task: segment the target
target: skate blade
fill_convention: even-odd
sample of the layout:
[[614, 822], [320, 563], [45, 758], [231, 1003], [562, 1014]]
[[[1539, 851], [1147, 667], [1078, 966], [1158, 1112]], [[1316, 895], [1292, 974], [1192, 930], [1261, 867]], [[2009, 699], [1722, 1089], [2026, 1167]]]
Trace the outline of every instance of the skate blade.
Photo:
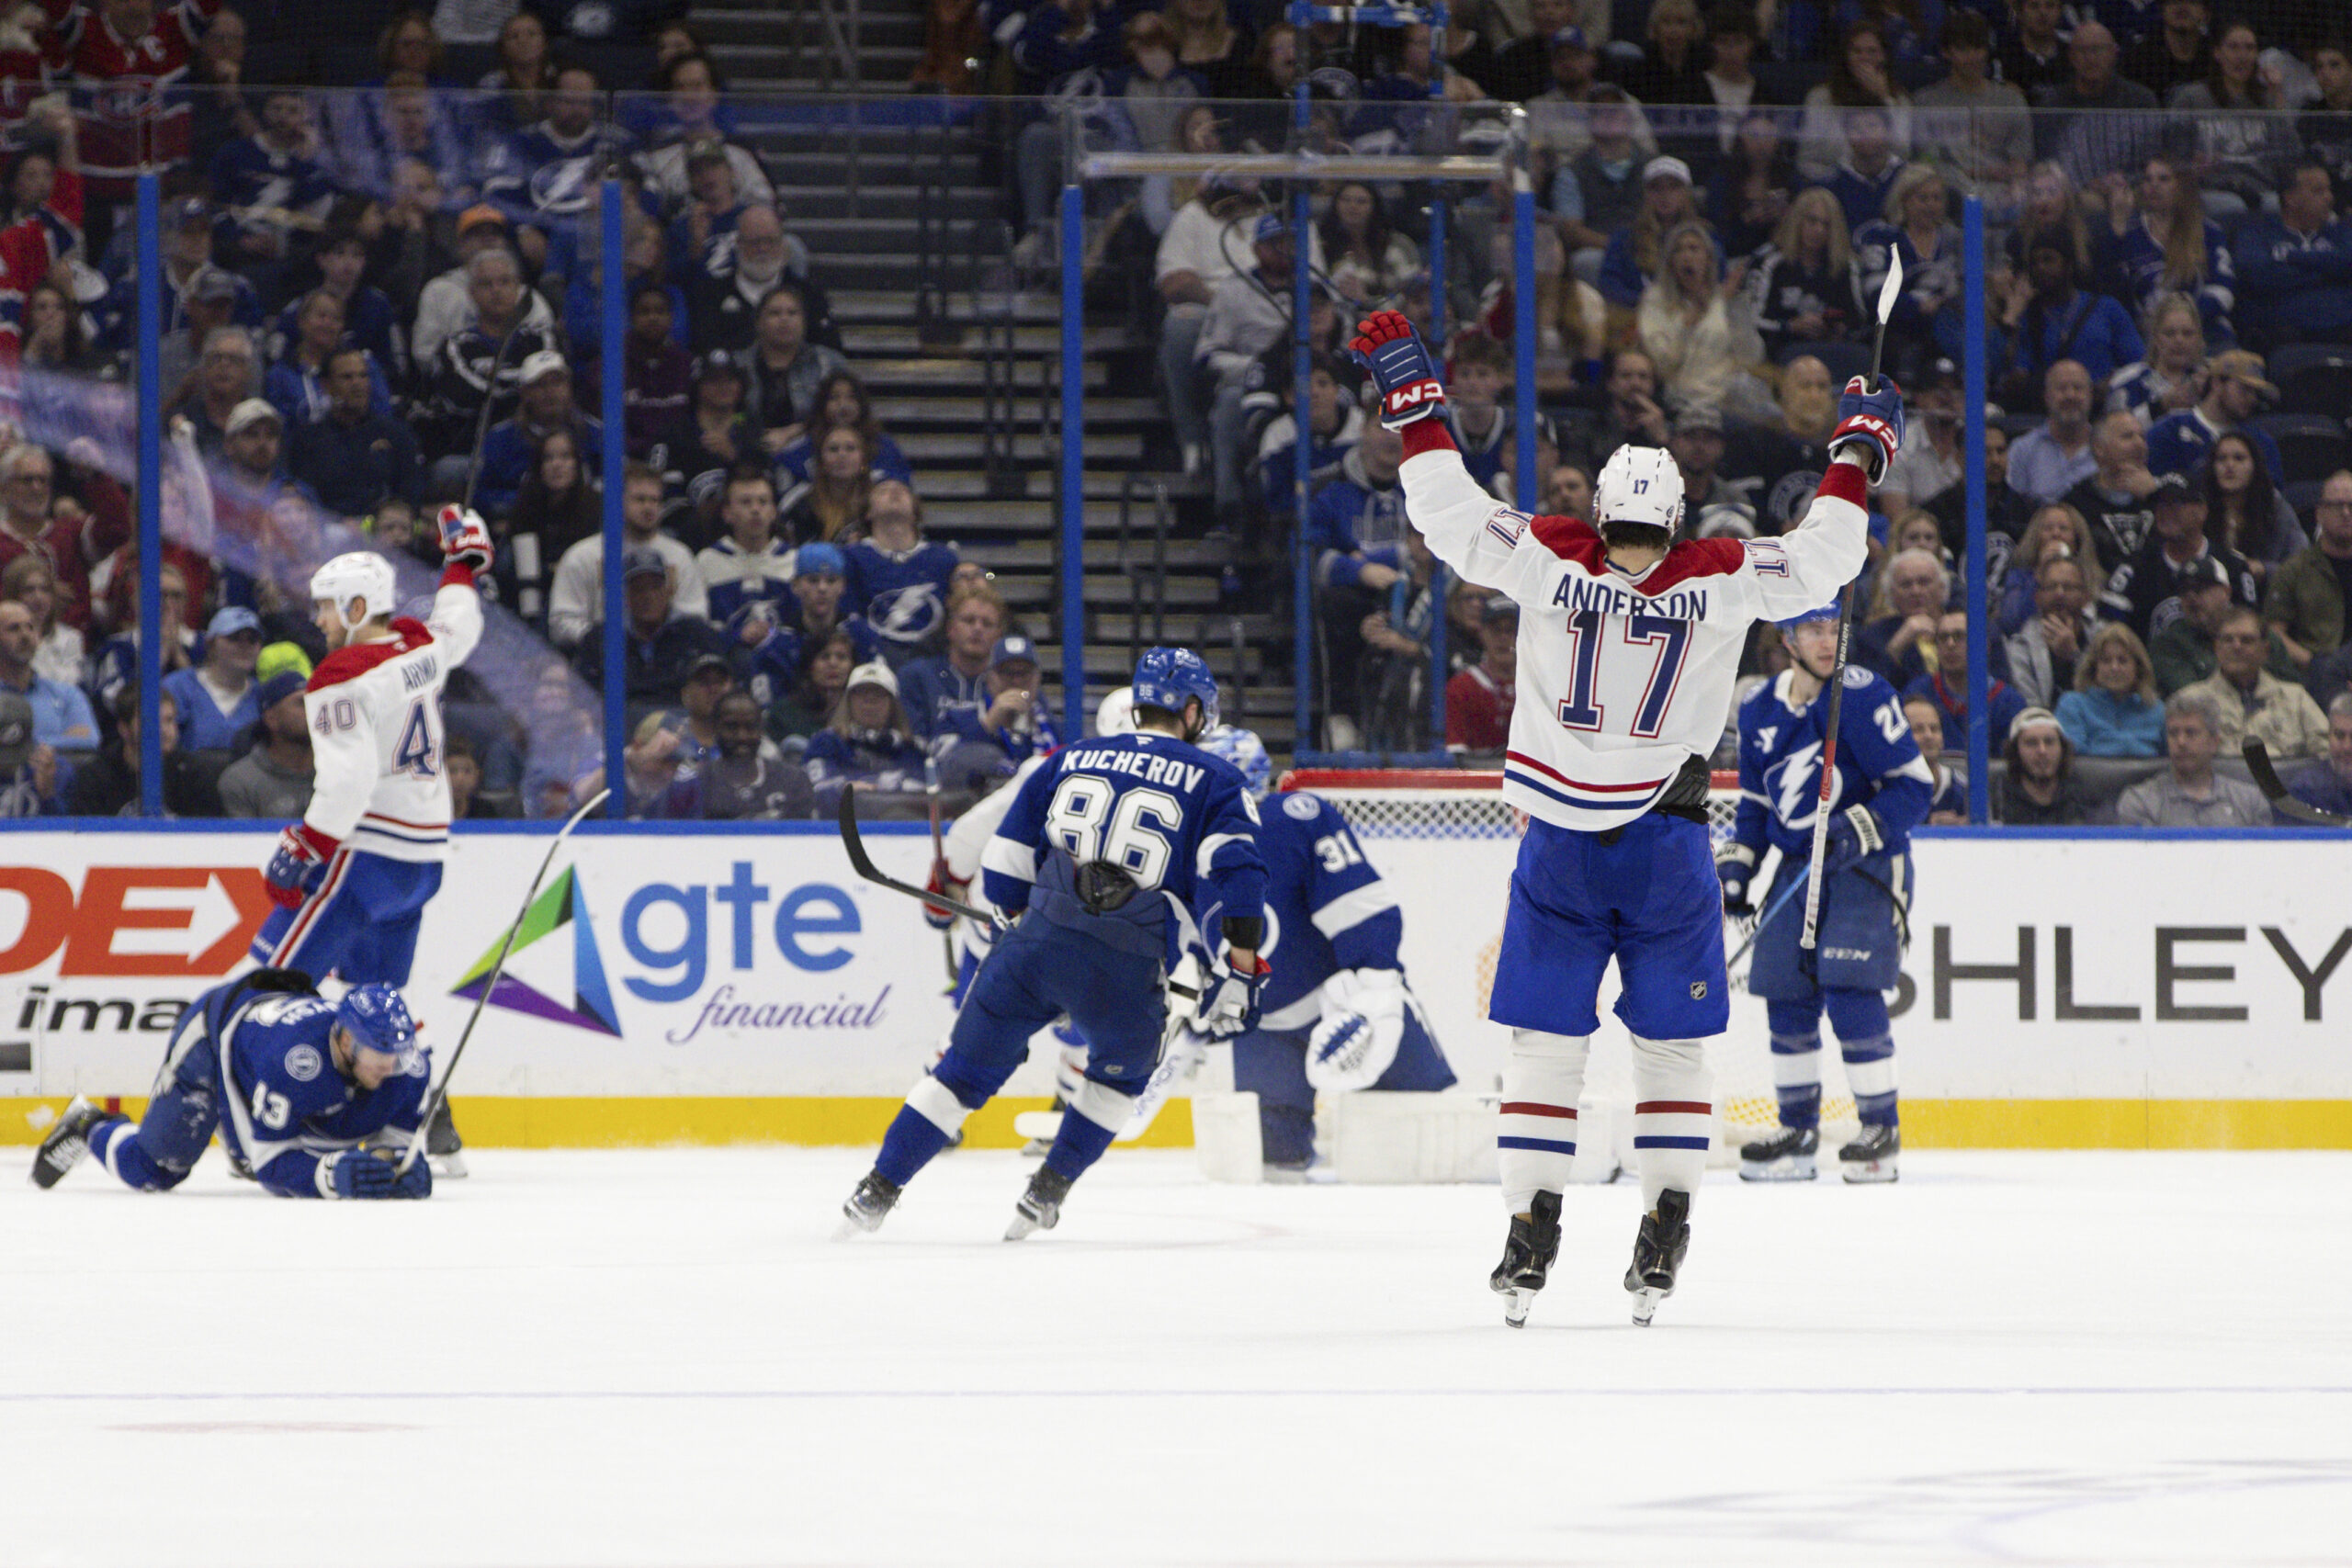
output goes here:
[[1658, 1303], [1672, 1292], [1649, 1287], [1643, 1287], [1634, 1292], [1632, 1320], [1635, 1325], [1646, 1327], [1650, 1325]]
[[434, 1155], [428, 1151], [424, 1158], [437, 1180], [464, 1179], [469, 1173], [467, 1164], [459, 1153], [453, 1151], [445, 1155]]
[[1046, 1228], [1026, 1215], [1017, 1213], [1015, 1216], [1004, 1234], [1003, 1238], [1006, 1242], [1016, 1242], [1023, 1239], [1042, 1228]]
[[1787, 1182], [1814, 1180], [1818, 1176], [1815, 1158], [1804, 1156], [1784, 1156], [1779, 1159], [1764, 1162], [1743, 1161], [1738, 1173], [1741, 1180], [1753, 1182]]
[[1841, 1170], [1845, 1183], [1855, 1184], [1893, 1183], [1898, 1179], [1897, 1160], [1891, 1157], [1875, 1160], [1842, 1162]]
[[1507, 1325], [1515, 1328], [1523, 1328], [1531, 1312], [1536, 1292], [1513, 1287], [1501, 1287], [1498, 1292], [1504, 1298], [1504, 1320]]

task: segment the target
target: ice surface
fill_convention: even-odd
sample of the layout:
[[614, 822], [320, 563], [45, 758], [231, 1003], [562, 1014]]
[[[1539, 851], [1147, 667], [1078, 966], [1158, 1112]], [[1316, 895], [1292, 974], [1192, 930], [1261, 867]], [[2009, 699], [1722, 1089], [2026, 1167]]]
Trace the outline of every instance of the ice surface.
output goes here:
[[827, 1240], [865, 1158], [858, 1151], [487, 1152], [427, 1205], [269, 1201], [209, 1162], [180, 1193], [136, 1197], [87, 1165], [52, 1194], [0, 1182], [0, 1243], [10, 1264], [0, 1388], [0, 1563], [557, 1568], [791, 1564], [1297, 1564], [2352, 1563], [2352, 1156], [1909, 1154], [1898, 1187], [1705, 1188], [1681, 1292], [1637, 1331], [1620, 1284], [1636, 1221], [1630, 1186], [1570, 1190], [1562, 1259], [1525, 1332], [1508, 1331], [1486, 1283], [1505, 1228], [1494, 1189], [1212, 1188], [1183, 1155], [1120, 1149], [1075, 1190], [1059, 1230], [1012, 1247], [997, 1241], [1027, 1169], [1011, 1154], [954, 1154], [923, 1174], [878, 1237]]

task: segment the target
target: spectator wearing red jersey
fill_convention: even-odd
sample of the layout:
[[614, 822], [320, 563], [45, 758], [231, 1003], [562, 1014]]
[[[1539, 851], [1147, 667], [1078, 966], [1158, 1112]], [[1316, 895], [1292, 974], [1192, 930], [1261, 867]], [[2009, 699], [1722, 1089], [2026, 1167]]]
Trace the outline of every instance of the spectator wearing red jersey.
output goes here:
[[133, 178], [143, 165], [169, 169], [187, 161], [192, 148], [192, 110], [184, 95], [174, 92], [190, 74], [199, 39], [221, 4], [217, 0], [40, 0], [51, 22], [46, 54], [52, 84], [74, 89], [85, 108], [81, 129], [90, 195], [99, 202], [120, 202], [131, 194]]
[[1515, 697], [1516, 646], [1519, 618], [1518, 605], [1508, 597], [1497, 596], [1485, 601], [1480, 628], [1481, 657], [1478, 662], [1454, 674], [1446, 684], [1446, 746], [1453, 752], [1499, 752], [1507, 746]]
[[56, 170], [47, 201], [26, 217], [0, 231], [0, 365], [14, 366], [19, 355], [25, 302], [31, 291], [49, 277], [60, 259], [79, 243], [84, 214], [84, 190], [73, 117], [56, 100], [43, 100], [29, 120], [53, 130], [57, 143]]

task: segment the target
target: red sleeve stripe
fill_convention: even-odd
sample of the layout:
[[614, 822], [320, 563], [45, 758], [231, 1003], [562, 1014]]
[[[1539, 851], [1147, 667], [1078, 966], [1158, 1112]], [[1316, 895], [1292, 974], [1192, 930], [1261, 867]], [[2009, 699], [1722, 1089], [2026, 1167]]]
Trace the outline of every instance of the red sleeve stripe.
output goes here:
[[1817, 490], [1817, 496], [1842, 500], [1867, 510], [1868, 483], [1863, 468], [1857, 465], [1834, 461], [1828, 467]]
[[1576, 1109], [1534, 1102], [1503, 1102], [1499, 1109], [1501, 1115], [1521, 1114], [1559, 1119], [1576, 1120], [1577, 1112]]
[[1704, 1115], [1712, 1114], [1713, 1107], [1710, 1102], [1686, 1101], [1650, 1101], [1637, 1103], [1634, 1114], [1683, 1114]]

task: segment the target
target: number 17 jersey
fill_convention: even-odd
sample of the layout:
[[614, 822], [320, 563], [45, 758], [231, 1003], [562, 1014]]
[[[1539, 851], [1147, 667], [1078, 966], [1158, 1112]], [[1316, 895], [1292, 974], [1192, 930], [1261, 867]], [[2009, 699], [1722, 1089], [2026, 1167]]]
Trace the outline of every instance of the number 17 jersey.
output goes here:
[[1628, 573], [1608, 562], [1606, 546], [1593, 525], [1575, 518], [1532, 515], [1499, 504], [1469, 476], [1442, 422], [1428, 418], [1406, 427], [1401, 473], [1408, 515], [1436, 555], [1466, 580], [1505, 592], [1521, 606], [1517, 695], [1503, 772], [1503, 798], [1536, 818], [1573, 830], [1601, 831], [1640, 817], [1663, 796], [1686, 761], [1712, 754], [1731, 716], [1733, 689], [1749, 624], [1824, 605], [1860, 570], [1867, 550], [1866, 480], [1855, 464], [1832, 463], [1801, 525], [1780, 538], [1683, 540], [1642, 573]]

